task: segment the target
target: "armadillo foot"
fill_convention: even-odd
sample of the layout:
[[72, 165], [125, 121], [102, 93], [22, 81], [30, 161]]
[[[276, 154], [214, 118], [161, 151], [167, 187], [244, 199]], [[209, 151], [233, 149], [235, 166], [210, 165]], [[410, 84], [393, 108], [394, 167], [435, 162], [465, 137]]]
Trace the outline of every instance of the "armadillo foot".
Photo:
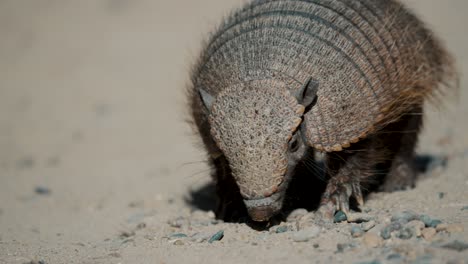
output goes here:
[[352, 196], [356, 200], [357, 204], [361, 207], [364, 205], [364, 201], [361, 189], [360, 182], [353, 180], [351, 180], [347, 177], [339, 179], [332, 178], [328, 184], [325, 192], [321, 200], [320, 206], [318, 212], [321, 216], [327, 219], [332, 219], [337, 211], [342, 211], [348, 216], [350, 213], [349, 201]]

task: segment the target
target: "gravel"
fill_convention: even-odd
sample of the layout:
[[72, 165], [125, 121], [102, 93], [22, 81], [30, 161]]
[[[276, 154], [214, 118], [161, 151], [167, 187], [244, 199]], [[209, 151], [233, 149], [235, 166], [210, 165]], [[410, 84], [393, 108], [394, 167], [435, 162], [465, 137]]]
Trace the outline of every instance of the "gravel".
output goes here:
[[312, 226], [293, 233], [292, 237], [293, 241], [298, 242], [306, 242], [313, 238], [318, 237], [319, 233], [320, 235], [321, 229], [317, 226]]

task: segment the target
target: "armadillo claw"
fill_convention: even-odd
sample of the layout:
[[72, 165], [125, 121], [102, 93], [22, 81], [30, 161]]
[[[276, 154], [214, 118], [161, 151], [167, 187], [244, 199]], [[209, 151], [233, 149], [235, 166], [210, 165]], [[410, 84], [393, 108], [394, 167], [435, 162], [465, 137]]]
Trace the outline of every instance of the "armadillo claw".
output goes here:
[[364, 205], [364, 201], [361, 189], [359, 182], [352, 182], [340, 183], [332, 180], [328, 184], [327, 188], [321, 200], [320, 206], [318, 212], [322, 218], [333, 219], [334, 215], [337, 211], [343, 211], [348, 217], [350, 214], [350, 210], [349, 201], [352, 196], [355, 200], [360, 208]]

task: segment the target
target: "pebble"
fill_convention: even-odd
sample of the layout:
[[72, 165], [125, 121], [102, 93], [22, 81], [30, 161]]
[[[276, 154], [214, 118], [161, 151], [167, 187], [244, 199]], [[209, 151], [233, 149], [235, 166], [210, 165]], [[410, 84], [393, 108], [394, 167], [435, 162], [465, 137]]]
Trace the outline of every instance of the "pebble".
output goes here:
[[313, 238], [317, 237], [320, 233], [321, 231], [319, 227], [317, 226], [311, 226], [309, 227], [299, 231], [295, 232], [292, 236], [293, 241], [298, 242], [306, 242]]
[[388, 255], [386, 259], [389, 260], [393, 261], [397, 261], [397, 260], [401, 262], [404, 259], [402, 255], [397, 253], [393, 253], [389, 255]]
[[175, 234], [171, 234], [170, 237], [173, 238], [184, 238], [189, 237], [185, 234], [183, 233], [173, 233]]
[[309, 227], [314, 226], [317, 221], [316, 215], [313, 213], [308, 213], [304, 215], [300, 218], [300, 219], [296, 221], [296, 228], [297, 230], [301, 230]]
[[365, 222], [361, 223], [361, 228], [366, 232], [370, 230], [375, 227], [376, 223], [376, 222], [372, 220], [368, 222]]
[[288, 226], [279, 226], [281, 227], [277, 227], [275, 232], [278, 233], [283, 233], [288, 231]]
[[467, 210], [468, 212], [468, 206], [465, 206], [461, 208], [462, 211]]
[[396, 236], [401, 239], [402, 239], [406, 240], [411, 238], [413, 235], [412, 229], [407, 227], [406, 227], [402, 229], [397, 233], [397, 235]]
[[334, 222], [337, 223], [342, 222], [347, 220], [347, 218], [346, 214], [342, 211], [337, 211], [334, 216]]
[[365, 233], [362, 238], [362, 241], [365, 246], [374, 248], [379, 246], [382, 245], [383, 241], [381, 237], [374, 233]]
[[177, 239], [173, 241], [172, 244], [175, 245], [184, 245], [184, 242], [181, 240], [179, 239]]
[[410, 229], [413, 235], [413, 236], [417, 237], [421, 237], [422, 234], [421, 233], [422, 229], [425, 228], [425, 224], [421, 221], [417, 220], [412, 220], [414, 221], [411, 221], [405, 226]]
[[359, 237], [360, 237], [364, 234], [364, 230], [359, 226], [356, 225], [351, 227], [351, 232], [350, 230], [352, 237], [356, 238]]
[[422, 233], [422, 237], [426, 240], [430, 241], [435, 236], [436, 232], [437, 232], [435, 228], [431, 227], [423, 229], [421, 233]]
[[306, 209], [300, 208], [292, 211], [288, 216], [286, 220], [288, 222], [294, 222], [298, 220], [308, 213], [308, 211]]
[[42, 186], [36, 186], [34, 190], [36, 194], [43, 195], [47, 195], [51, 194], [51, 190], [49, 188]]
[[220, 241], [224, 236], [224, 230], [221, 230], [219, 231], [213, 235], [212, 235], [208, 241], [208, 243], [212, 243], [216, 241]]
[[430, 224], [430, 222], [432, 219], [427, 215], [420, 215], [419, 220], [423, 222], [427, 228]]
[[362, 213], [349, 213], [347, 216], [347, 221], [350, 222], [359, 223], [373, 221], [374, 219], [374, 217], [368, 214]]
[[442, 223], [442, 221], [437, 219], [433, 219], [430, 223], [429, 226], [435, 228], [440, 224]]
[[123, 238], [127, 238], [131, 237], [135, 235], [135, 232], [133, 231], [123, 231], [120, 233], [120, 237]]
[[419, 219], [418, 214], [414, 213], [416, 212], [410, 211], [409, 210], [407, 211], [399, 212], [395, 214], [391, 217], [391, 221], [394, 222], [398, 222], [396, 221], [403, 223], [407, 223], [413, 220]]
[[445, 195], [445, 193], [443, 192], [439, 192], [438, 195], [439, 199], [443, 199]]
[[423, 222], [424, 223], [426, 227], [430, 227], [431, 226], [431, 222], [434, 221], [427, 215], [420, 215], [419, 220]]
[[383, 228], [380, 233], [382, 238], [387, 239], [388, 239], [391, 237], [391, 233], [394, 231], [398, 231], [399, 230], [403, 227], [401, 223], [399, 222], [392, 222]]
[[175, 219], [171, 220], [168, 221], [168, 224], [172, 227], [176, 228], [180, 228], [189, 224], [189, 220], [181, 216]]
[[336, 253], [341, 253], [347, 250], [348, 249], [354, 248], [355, 246], [354, 244], [350, 243], [338, 243], [337, 245], [337, 249]]
[[457, 240], [454, 241], [449, 243], [442, 246], [444, 248], [445, 248], [458, 251], [459, 252], [461, 252], [467, 249], [468, 249], [468, 244]]

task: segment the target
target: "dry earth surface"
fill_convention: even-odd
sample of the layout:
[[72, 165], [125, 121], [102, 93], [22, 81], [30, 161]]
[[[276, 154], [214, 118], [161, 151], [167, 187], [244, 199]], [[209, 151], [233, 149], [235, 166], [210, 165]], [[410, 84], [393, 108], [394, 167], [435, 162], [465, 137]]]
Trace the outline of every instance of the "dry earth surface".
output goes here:
[[[462, 75], [460, 93], [447, 99], [443, 107], [430, 106], [418, 152], [433, 157], [428, 170], [422, 174], [414, 190], [392, 193], [377, 193], [368, 197], [365, 211], [374, 218], [370, 223], [339, 223], [321, 228], [307, 221], [311, 214], [296, 213], [296, 218], [259, 232], [245, 224], [224, 223], [214, 220], [210, 196], [200, 191], [210, 181], [204, 154], [194, 146], [195, 139], [184, 121], [187, 117], [184, 94], [189, 69], [200, 47], [201, 40], [228, 10], [240, 5], [242, 1], [162, 1], [140, 0], [65, 1], [53, 0], [23, 1], [3, 0], [0, 4], [0, 263], [302, 263], [468, 263], [468, 106], [468, 94], [466, 72], [468, 63], [467, 0], [418, 0], [406, 1], [446, 42], [457, 58]], [[221, 230], [225, 232], [221, 240], [208, 243], [211, 236]], [[189, 204], [191, 190], [199, 194], [201, 202]], [[363, 233], [362, 226], [371, 230]]]

